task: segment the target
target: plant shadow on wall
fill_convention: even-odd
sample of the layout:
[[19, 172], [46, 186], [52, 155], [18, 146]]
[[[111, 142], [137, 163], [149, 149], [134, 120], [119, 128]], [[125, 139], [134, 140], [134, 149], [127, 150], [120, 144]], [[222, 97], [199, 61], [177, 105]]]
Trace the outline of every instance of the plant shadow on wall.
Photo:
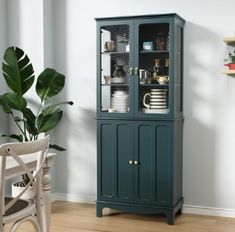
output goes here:
[[[63, 89], [65, 81], [65, 76], [57, 72], [53, 69], [47, 68], [38, 76], [35, 91], [40, 99], [40, 103], [37, 108], [37, 112], [34, 112], [29, 108], [27, 100], [24, 96], [27, 91], [32, 87], [35, 79], [34, 70], [29, 58], [20, 48], [14, 47], [9, 47], [5, 52], [2, 65], [3, 75], [7, 84], [11, 91], [0, 95], [0, 104], [2, 107], [3, 111], [11, 117], [15, 123], [18, 129], [18, 133], [14, 134], [2, 135], [3, 137], [7, 137], [18, 140], [19, 142], [37, 140], [40, 134], [49, 132], [57, 126], [62, 119], [63, 113], [61, 106], [66, 104], [73, 105], [73, 102], [67, 101], [51, 104], [47, 104], [48, 99], [58, 94]], [[64, 151], [64, 148], [55, 144], [50, 144], [50, 147], [59, 151]], [[27, 174], [23, 177], [26, 183], [28, 181]]]
[[[49, 28], [50, 35], [45, 42], [48, 47], [49, 54], [45, 56], [48, 60], [46, 62], [53, 64], [54, 67], [64, 73], [68, 73], [69, 80], [69, 84], [60, 95], [55, 97], [59, 102], [61, 98], [67, 99], [67, 96], [74, 96], [79, 99], [79, 103], [73, 109], [69, 107], [68, 112], [65, 116], [63, 122], [53, 131], [52, 138], [59, 144], [63, 144], [68, 147], [67, 151], [68, 155], [57, 157], [52, 174], [52, 179], [55, 193], [59, 193], [59, 196], [65, 196], [65, 194], [89, 196], [96, 191], [96, 178], [93, 177], [96, 175], [95, 154], [96, 154], [95, 147], [95, 132], [96, 128], [95, 115], [95, 75], [91, 74], [91, 70], [90, 54], [95, 51], [95, 37], [90, 38], [88, 43], [85, 43], [82, 35], [76, 32], [77, 31], [86, 31], [86, 24], [78, 23], [76, 31], [72, 30], [70, 26], [73, 21], [78, 17], [73, 9], [75, 4], [64, 0], [52, 1], [52, 5], [47, 8], [51, 7], [50, 12], [50, 17], [45, 19], [46, 24]], [[91, 22], [95, 25], [93, 18], [90, 18]], [[90, 42], [93, 38], [94, 43]], [[84, 66], [85, 62], [89, 65]]]
[[[218, 108], [218, 103], [215, 90], [215, 77], [218, 76], [217, 70], [221, 67], [221, 62], [216, 49], [218, 46], [220, 37], [213, 32], [193, 23], [187, 22], [185, 29], [184, 60], [184, 104], [185, 108], [184, 139], [184, 190], [185, 204], [195, 205], [214, 206], [216, 201], [216, 152], [215, 148], [216, 144], [216, 132], [215, 128], [216, 122], [216, 105]], [[218, 60], [214, 58], [218, 56]]]

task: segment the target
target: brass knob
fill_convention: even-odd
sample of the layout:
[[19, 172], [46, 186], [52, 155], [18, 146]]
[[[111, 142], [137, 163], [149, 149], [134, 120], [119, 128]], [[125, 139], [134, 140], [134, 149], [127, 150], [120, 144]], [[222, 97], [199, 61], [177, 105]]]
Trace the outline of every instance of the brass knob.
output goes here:
[[133, 160], [129, 160], [129, 164], [133, 164]]
[[130, 75], [133, 75], [133, 67], [130, 67], [129, 70]]
[[135, 70], [134, 74], [137, 75], [138, 73], [138, 67], [134, 67], [136, 68], [133, 70]]
[[136, 166], [138, 163], [138, 161], [135, 160], [134, 163]]

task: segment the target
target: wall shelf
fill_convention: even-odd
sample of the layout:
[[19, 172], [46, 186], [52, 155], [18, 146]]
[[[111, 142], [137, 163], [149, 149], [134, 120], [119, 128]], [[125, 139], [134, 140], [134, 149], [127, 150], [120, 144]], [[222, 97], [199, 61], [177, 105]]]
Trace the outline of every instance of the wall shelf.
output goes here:
[[224, 74], [231, 75], [235, 75], [235, 70], [228, 70], [224, 71]]
[[231, 36], [233, 37], [224, 37], [223, 40], [225, 43], [230, 44], [235, 44], [235, 36]]

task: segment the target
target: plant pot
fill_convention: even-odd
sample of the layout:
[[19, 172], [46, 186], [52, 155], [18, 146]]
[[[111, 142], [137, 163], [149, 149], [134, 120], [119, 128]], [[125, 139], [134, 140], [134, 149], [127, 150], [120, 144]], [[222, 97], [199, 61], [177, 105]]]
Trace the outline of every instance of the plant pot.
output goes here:
[[[20, 182], [16, 182], [12, 184], [12, 196], [13, 198], [18, 196], [23, 190], [25, 188], [24, 186], [24, 182], [22, 181], [18, 181]], [[30, 186], [26, 191], [20, 198], [23, 199], [27, 200], [32, 199], [35, 195], [35, 194], [32, 187]]]
[[229, 70], [235, 70], [235, 63], [231, 63], [227, 64], [223, 64], [229, 68]]

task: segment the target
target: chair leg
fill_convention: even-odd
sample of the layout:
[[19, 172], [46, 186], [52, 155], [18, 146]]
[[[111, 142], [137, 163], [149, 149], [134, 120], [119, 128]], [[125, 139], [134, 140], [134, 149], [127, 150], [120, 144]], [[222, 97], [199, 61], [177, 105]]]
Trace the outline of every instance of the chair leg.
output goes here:
[[3, 232], [4, 232], [4, 226], [1, 222], [0, 227], [0, 231]]
[[27, 221], [30, 221], [31, 222], [33, 226], [35, 231], [37, 232], [41, 232], [39, 225], [35, 218], [31, 216], [27, 217], [25, 219], [21, 220], [18, 221], [13, 224], [10, 230], [10, 232], [17, 232], [17, 231], [19, 227], [22, 224]]

